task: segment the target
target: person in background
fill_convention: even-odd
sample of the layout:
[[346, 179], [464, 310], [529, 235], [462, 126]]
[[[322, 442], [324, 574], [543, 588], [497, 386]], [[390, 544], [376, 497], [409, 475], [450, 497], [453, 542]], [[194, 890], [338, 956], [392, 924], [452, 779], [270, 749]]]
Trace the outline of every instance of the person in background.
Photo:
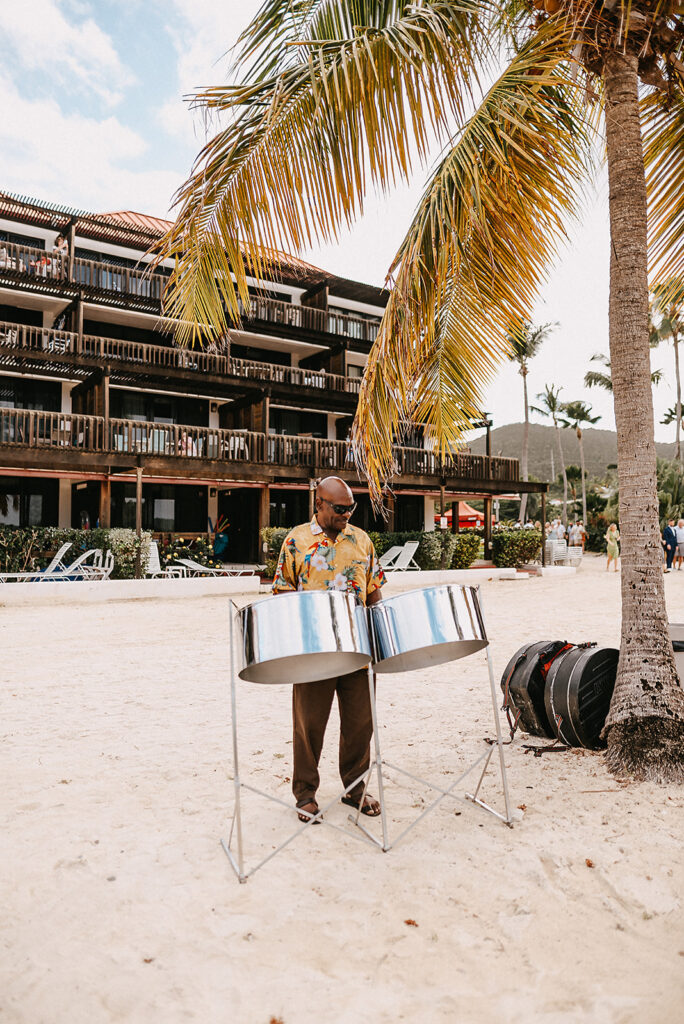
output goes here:
[[580, 520], [577, 525], [578, 525], [578, 529], [581, 547], [584, 554], [584, 552], [587, 539], [587, 533], [583, 521]]
[[673, 519], [669, 519], [667, 524], [663, 532], [662, 543], [664, 548], [666, 563], [664, 571], [668, 573], [672, 571], [673, 562], [677, 549], [677, 534]]
[[580, 529], [578, 523], [574, 523], [570, 525], [568, 533], [568, 547], [576, 547], [581, 545]]
[[619, 547], [620, 534], [615, 523], [611, 523], [604, 537], [607, 545], [607, 560], [606, 571], [609, 571], [611, 562], [614, 561], [614, 571], [617, 573], [620, 554]]
[[676, 563], [677, 570], [680, 570], [683, 562], [684, 562], [684, 519], [679, 519], [675, 528], [677, 540]]

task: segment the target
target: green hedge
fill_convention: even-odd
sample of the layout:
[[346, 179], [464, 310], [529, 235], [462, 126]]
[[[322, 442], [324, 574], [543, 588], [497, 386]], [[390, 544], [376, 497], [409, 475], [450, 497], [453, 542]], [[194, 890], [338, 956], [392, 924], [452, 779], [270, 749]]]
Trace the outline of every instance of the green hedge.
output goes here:
[[212, 545], [206, 538], [200, 537], [193, 540], [186, 540], [182, 537], [178, 537], [162, 548], [160, 546], [160, 560], [162, 568], [173, 566], [179, 558], [188, 558], [210, 568], [222, 568], [222, 562], [214, 554]]
[[[402, 545], [409, 541], [419, 541], [419, 546], [414, 557], [418, 565], [425, 570], [439, 570], [442, 566], [442, 551], [444, 547], [444, 564], [447, 569], [467, 569], [477, 557], [480, 549], [480, 538], [476, 532], [467, 531], [456, 534], [450, 532], [434, 531], [428, 532], [414, 531], [381, 533], [373, 531], [369, 534], [379, 558], [391, 547]], [[272, 577], [274, 574], [280, 549], [289, 529], [280, 527], [268, 527], [261, 530], [262, 541], [269, 546], [266, 555], [267, 574]]]
[[111, 578], [116, 579], [134, 578], [137, 550], [141, 547], [141, 560], [144, 573], [148, 558], [150, 533], [143, 533], [140, 544], [133, 530], [120, 528], [83, 530], [65, 529], [54, 527], [24, 527], [0, 526], [0, 572], [21, 572], [45, 568], [56, 551], [67, 541], [73, 545], [66, 553], [64, 561], [68, 564], [89, 548], [100, 548], [104, 551], [111, 550], [114, 557], [114, 567]]
[[538, 530], [520, 529], [505, 529], [495, 530], [492, 536], [492, 559], [496, 567], [518, 567], [538, 559], [541, 553], [542, 536]]

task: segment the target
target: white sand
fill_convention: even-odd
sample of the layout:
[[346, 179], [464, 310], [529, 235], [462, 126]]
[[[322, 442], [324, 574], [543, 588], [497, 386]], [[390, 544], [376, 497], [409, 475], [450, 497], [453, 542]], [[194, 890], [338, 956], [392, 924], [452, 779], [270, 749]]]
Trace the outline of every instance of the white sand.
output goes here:
[[[184, 1021], [236, 1024], [345, 1024], [355, 1022], [577, 1022], [633, 1024], [682, 1020], [684, 1000], [682, 790], [632, 784], [622, 787], [605, 771], [600, 754], [577, 751], [533, 757], [518, 744], [505, 750], [514, 805], [527, 807], [512, 831], [474, 806], [446, 800], [387, 855], [326, 827], [312, 828], [240, 887], [218, 842], [227, 832], [231, 802], [226, 598], [210, 598], [1, 611], [0, 626], [4, 665], [0, 1020], [5, 1024], [173, 1024]], [[493, 727], [484, 655], [460, 663], [379, 681], [384, 755], [420, 774], [444, 782], [476, 756]], [[526, 640], [561, 638], [618, 642], [619, 577], [603, 573], [603, 561], [588, 558], [576, 577], [489, 583], [483, 589], [497, 680], [511, 654]], [[290, 690], [240, 685], [240, 731], [245, 778], [289, 800]], [[293, 824], [292, 812], [247, 794], [244, 826], [250, 862], [277, 843]], [[386, 796], [394, 833], [421, 807], [421, 789], [390, 775]], [[338, 792], [335, 764], [337, 721], [333, 712], [322, 764], [322, 803]], [[665, 577], [671, 620], [684, 621], [684, 572]], [[502, 806], [494, 773], [482, 795]], [[328, 817], [344, 825], [347, 810], [336, 804]]]

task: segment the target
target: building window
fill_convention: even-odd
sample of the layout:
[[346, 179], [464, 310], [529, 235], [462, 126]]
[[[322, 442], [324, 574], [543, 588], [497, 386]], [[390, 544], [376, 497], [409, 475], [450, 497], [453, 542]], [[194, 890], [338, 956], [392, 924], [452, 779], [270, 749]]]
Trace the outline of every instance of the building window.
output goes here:
[[0, 380], [0, 408], [10, 408], [59, 412], [61, 408], [61, 385], [57, 383], [2, 376]]
[[[207, 528], [207, 488], [181, 485], [144, 484], [142, 498], [142, 529], [155, 532], [205, 532]], [[111, 490], [111, 518], [113, 526], [135, 529], [136, 519], [136, 489], [134, 484], [113, 483]]]
[[57, 480], [35, 479], [7, 477], [0, 479], [0, 525], [23, 527], [34, 526], [56, 526], [58, 522], [58, 504], [59, 484]]

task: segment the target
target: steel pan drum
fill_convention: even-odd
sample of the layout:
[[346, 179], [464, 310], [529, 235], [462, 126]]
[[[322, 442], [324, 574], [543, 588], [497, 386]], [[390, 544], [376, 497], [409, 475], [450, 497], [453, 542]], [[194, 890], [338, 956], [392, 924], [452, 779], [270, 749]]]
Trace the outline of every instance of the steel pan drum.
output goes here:
[[353, 595], [339, 591], [304, 591], [268, 597], [237, 611], [239, 675], [242, 679], [256, 683], [273, 684], [312, 682], [346, 674], [364, 668], [371, 660], [371, 648], [365, 609], [356, 603]]
[[369, 610], [374, 651], [375, 671], [381, 673], [410, 671], [459, 659], [482, 649], [488, 644], [476, 588], [457, 585], [446, 585], [406, 592], [373, 605]]

